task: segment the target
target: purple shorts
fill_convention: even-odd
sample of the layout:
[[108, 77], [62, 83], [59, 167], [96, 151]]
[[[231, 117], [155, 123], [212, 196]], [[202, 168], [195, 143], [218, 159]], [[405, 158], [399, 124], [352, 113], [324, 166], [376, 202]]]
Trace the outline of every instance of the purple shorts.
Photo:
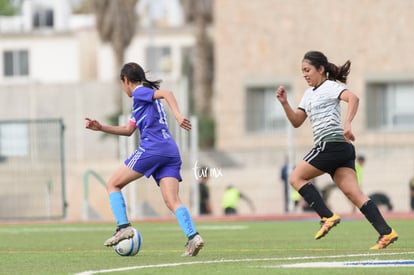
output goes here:
[[183, 181], [180, 174], [181, 164], [182, 164], [181, 157], [170, 157], [154, 155], [149, 154], [144, 152], [140, 150], [137, 150], [123, 163], [131, 169], [146, 176], [148, 179], [151, 175], [155, 179], [158, 186], [161, 179], [167, 177], [172, 177], [178, 179], [179, 182]]

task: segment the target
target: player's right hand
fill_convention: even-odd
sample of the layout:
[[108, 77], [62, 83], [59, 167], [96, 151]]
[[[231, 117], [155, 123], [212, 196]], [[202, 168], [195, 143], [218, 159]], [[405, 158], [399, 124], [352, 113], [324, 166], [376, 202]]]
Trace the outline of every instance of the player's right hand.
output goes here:
[[93, 119], [87, 118], [85, 118], [86, 122], [85, 128], [97, 131], [101, 130], [102, 126], [98, 121]]
[[276, 92], [276, 98], [282, 103], [286, 103], [287, 101], [287, 96], [285, 88], [283, 86], [279, 86]]

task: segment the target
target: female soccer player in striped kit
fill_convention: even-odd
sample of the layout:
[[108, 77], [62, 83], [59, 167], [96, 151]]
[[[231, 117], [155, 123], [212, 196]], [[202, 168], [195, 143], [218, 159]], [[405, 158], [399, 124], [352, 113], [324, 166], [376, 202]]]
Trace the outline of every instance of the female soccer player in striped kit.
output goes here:
[[135, 63], [127, 63], [122, 68], [120, 74], [121, 85], [124, 92], [133, 99], [132, 113], [126, 126], [104, 125], [95, 120], [86, 117], [86, 128], [111, 134], [129, 136], [138, 128], [140, 132], [140, 143], [138, 149], [114, 172], [107, 185], [107, 189], [112, 210], [117, 222], [117, 229], [114, 235], [104, 242], [104, 246], [112, 246], [124, 239], [131, 238], [134, 234], [128, 219], [124, 198], [121, 191], [127, 184], [144, 176], [148, 177], [152, 176], [159, 187], [165, 204], [175, 215], [181, 228], [188, 239], [185, 252], [181, 256], [196, 256], [205, 243], [196, 230], [188, 209], [184, 206], [179, 197], [179, 183], [182, 179], [180, 173], [182, 162], [178, 148], [168, 128], [166, 114], [161, 99], [165, 99], [171, 110], [178, 124], [187, 131], [191, 130], [191, 122], [181, 114], [174, 95], [169, 91], [159, 90], [161, 80], [153, 81], [148, 80], [142, 67]]
[[[290, 184], [294, 187], [321, 218], [321, 227], [315, 236], [315, 240], [323, 237], [335, 226], [340, 222], [340, 217], [329, 209], [324, 202], [320, 194], [309, 180], [328, 172], [336, 184], [352, 203], [357, 206], [380, 235], [376, 244], [370, 249], [383, 249], [398, 239], [398, 233], [387, 224], [375, 203], [362, 193], [358, 185], [355, 169], [355, 149], [352, 143], [355, 139], [351, 126], [352, 121], [358, 110], [359, 98], [338, 81], [345, 84], [350, 70], [350, 60], [341, 66], [330, 63], [323, 53], [316, 51], [310, 51], [304, 55], [302, 63], [302, 74], [310, 87], [305, 91], [297, 110], [293, 110], [287, 100], [286, 91], [282, 85], [277, 89], [276, 96], [280, 102], [292, 126], [296, 128], [302, 125], [308, 116], [312, 126], [315, 146], [296, 167], [290, 176]], [[343, 127], [341, 121], [340, 100], [349, 104]]]

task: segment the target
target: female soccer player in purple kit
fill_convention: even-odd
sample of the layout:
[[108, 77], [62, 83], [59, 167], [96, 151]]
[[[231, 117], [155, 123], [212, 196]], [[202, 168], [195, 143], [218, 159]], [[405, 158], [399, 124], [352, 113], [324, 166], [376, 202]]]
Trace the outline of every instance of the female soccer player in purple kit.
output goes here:
[[160, 189], [165, 204], [175, 215], [181, 228], [188, 239], [185, 252], [181, 256], [196, 256], [204, 245], [204, 241], [196, 230], [188, 209], [184, 206], [179, 197], [179, 183], [182, 179], [180, 173], [182, 162], [178, 148], [168, 128], [166, 114], [160, 99], [165, 99], [171, 110], [178, 124], [187, 131], [191, 130], [191, 122], [180, 113], [178, 105], [172, 92], [159, 89], [161, 80], [153, 81], [148, 80], [142, 67], [135, 63], [126, 63], [121, 70], [120, 76], [122, 89], [133, 101], [132, 113], [128, 125], [120, 126], [103, 125], [95, 119], [86, 118], [86, 128], [111, 134], [129, 136], [138, 128], [140, 132], [140, 143], [138, 148], [114, 173], [107, 184], [107, 189], [112, 210], [117, 222], [117, 228], [115, 234], [104, 242], [104, 246], [114, 246], [122, 240], [133, 237], [133, 230], [127, 216], [125, 201], [121, 191], [123, 187], [131, 182], [144, 176], [148, 177], [153, 176]]

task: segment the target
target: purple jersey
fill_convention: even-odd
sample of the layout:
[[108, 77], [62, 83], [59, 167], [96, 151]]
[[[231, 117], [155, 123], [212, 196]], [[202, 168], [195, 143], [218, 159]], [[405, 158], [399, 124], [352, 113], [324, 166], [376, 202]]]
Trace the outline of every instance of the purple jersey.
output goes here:
[[178, 148], [176, 143], [172, 137], [168, 127], [166, 114], [163, 106], [161, 100], [153, 98], [155, 90], [141, 85], [136, 88], [132, 93], [133, 103], [132, 113], [129, 122], [139, 129], [140, 133], [140, 144], [139, 149], [149, 154], [162, 156], [173, 157], [180, 156]]

